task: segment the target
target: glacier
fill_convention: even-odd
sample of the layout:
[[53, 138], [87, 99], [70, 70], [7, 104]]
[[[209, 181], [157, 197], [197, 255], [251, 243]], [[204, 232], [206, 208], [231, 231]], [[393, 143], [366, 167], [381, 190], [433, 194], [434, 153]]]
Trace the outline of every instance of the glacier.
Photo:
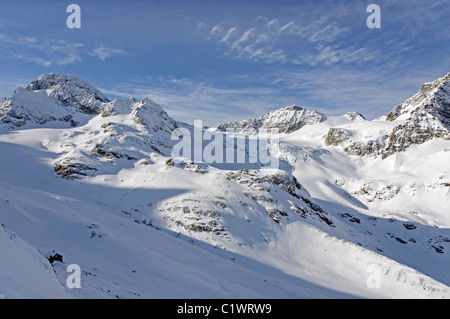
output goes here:
[[[360, 113], [350, 112], [341, 116], [329, 116], [304, 107], [292, 106], [270, 112], [255, 119], [233, 122], [202, 130], [222, 134], [225, 149], [229, 128], [247, 139], [262, 131], [279, 130], [278, 140], [267, 142], [267, 151], [280, 162], [276, 168], [248, 162], [220, 165], [171, 154], [177, 140], [171, 139], [173, 131], [182, 129], [193, 133], [195, 126], [177, 121], [150, 99], [109, 99], [93, 86], [73, 75], [43, 74], [25, 88], [18, 88], [11, 97], [0, 100], [0, 244], [0, 296], [7, 298], [281, 298], [450, 298], [450, 201], [449, 74], [425, 85], [415, 96], [395, 107], [390, 114], [368, 121]], [[81, 289], [66, 286], [68, 264], [78, 264], [81, 270]], [[47, 251], [55, 251], [64, 257], [63, 262], [48, 263]]]

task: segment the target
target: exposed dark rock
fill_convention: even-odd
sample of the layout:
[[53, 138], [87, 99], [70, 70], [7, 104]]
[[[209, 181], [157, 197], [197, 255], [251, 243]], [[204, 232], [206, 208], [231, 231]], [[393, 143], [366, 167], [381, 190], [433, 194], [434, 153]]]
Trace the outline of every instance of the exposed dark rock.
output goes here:
[[325, 137], [325, 143], [326, 145], [330, 145], [337, 146], [348, 140], [350, 137], [350, 135], [348, 131], [344, 129], [340, 128], [330, 128], [326, 136]]
[[87, 176], [87, 171], [97, 171], [97, 169], [89, 167], [89, 166], [81, 164], [76, 163], [64, 165], [65, 164], [56, 163], [55, 166], [55, 172], [61, 177], [67, 179], [79, 179], [84, 176]]

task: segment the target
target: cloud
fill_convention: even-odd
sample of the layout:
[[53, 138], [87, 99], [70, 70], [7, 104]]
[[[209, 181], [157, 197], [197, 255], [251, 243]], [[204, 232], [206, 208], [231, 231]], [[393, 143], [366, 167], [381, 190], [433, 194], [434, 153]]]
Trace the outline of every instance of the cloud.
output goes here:
[[236, 26], [224, 30], [224, 27], [218, 24], [214, 26], [209, 35], [220, 38], [219, 43], [223, 44], [228, 49], [223, 52], [223, 54], [237, 59], [257, 61], [270, 64], [276, 62], [286, 62], [287, 56], [283, 49], [274, 47], [273, 42], [274, 38], [270, 33], [262, 32], [255, 27], [245, 30], [247, 31], [240, 32]]
[[0, 34], [0, 48], [4, 51], [9, 52], [9, 56], [28, 62], [34, 63], [38, 65], [48, 67], [55, 64], [60, 66], [82, 61], [81, 55], [84, 45], [81, 43], [68, 42], [63, 40], [45, 39], [41, 39], [34, 37], [17, 34], [13, 35]]
[[293, 33], [297, 33], [301, 30], [300, 26], [295, 23], [295, 21], [291, 21], [279, 28], [278, 32], [282, 33], [283, 32], [287, 32], [292, 34]]
[[[374, 59], [380, 52], [372, 52], [367, 48], [328, 46], [322, 50], [316, 62], [322, 66], [313, 69], [303, 66], [311, 61], [303, 61], [301, 67], [271, 68], [263, 68], [257, 73], [233, 74], [200, 81], [185, 77], [175, 77], [171, 76], [130, 78], [125, 82], [108, 85], [109, 90], [100, 89], [112, 98], [117, 96], [125, 98], [132, 96], [139, 98], [148, 97], [158, 103], [175, 119], [190, 123], [197, 119], [201, 119], [205, 125], [214, 126], [221, 123], [257, 117], [269, 111], [295, 104], [319, 111], [329, 115], [341, 115], [351, 111], [356, 111], [371, 119], [387, 114], [394, 106], [410, 97], [418, 91], [423, 83], [431, 81], [445, 74], [448, 70], [441, 71], [438, 66], [420, 71], [404, 63], [399, 70], [396, 61], [365, 67], [350, 67], [345, 63], [353, 63], [361, 59]], [[268, 53], [261, 49], [253, 53], [261, 58]], [[272, 51], [272, 59], [278, 59], [282, 52]], [[340, 59], [342, 63], [337, 63], [332, 59]]]
[[85, 45], [81, 43], [75, 43], [64, 41], [57, 41], [53, 40], [46, 43], [40, 48], [41, 51], [45, 51], [49, 50], [48, 59], [57, 65], [66, 65], [82, 61], [82, 50], [84, 49]]
[[307, 39], [310, 39], [308, 40], [314, 43], [319, 42], [323, 44], [324, 43], [328, 43], [335, 40], [337, 37], [339, 35], [346, 31], [350, 30], [349, 29], [348, 27], [338, 28], [336, 24], [337, 23], [332, 23], [321, 29], [317, 31]]
[[18, 59], [21, 60], [34, 63], [41, 66], [48, 67], [52, 65], [52, 62], [49, 61], [42, 58], [37, 57], [25, 56], [27, 55], [14, 54], [13, 56]]
[[389, 113], [397, 104], [401, 103], [419, 91], [423, 83], [432, 81], [439, 77], [444, 76], [446, 71], [442, 71], [439, 67], [427, 68], [422, 70], [412, 69], [405, 65], [399, 70], [395, 70], [394, 63], [383, 66], [377, 66], [366, 69], [353, 68], [340, 64], [332, 64], [325, 68], [316, 68], [314, 72], [298, 72], [290, 70], [282, 70], [266, 76], [265, 82], [271, 83], [273, 88], [277, 87], [280, 91], [280, 95], [296, 97], [292, 92], [297, 92], [295, 103], [324, 113], [328, 115], [341, 115], [347, 112], [354, 111], [361, 113], [368, 119], [373, 119]]
[[211, 35], [215, 35], [217, 33], [221, 33], [223, 30], [221, 26], [220, 25], [216, 25], [211, 29], [210, 33]]
[[127, 98], [132, 96], [139, 99], [147, 97], [159, 104], [173, 117], [178, 120], [190, 123], [197, 119], [202, 120], [205, 125], [213, 126], [225, 122], [245, 119], [263, 114], [272, 109], [288, 105], [286, 100], [279, 96], [279, 90], [268, 86], [264, 86], [244, 84], [247, 79], [235, 77], [231, 80], [242, 82], [242, 86], [225, 86], [203, 81], [196, 81], [186, 78], [162, 77], [135, 78], [123, 83], [116, 83], [108, 89], [99, 89], [104, 93], [113, 97]]
[[199, 30], [206, 29], [208, 25], [206, 25], [208, 24], [204, 22], [200, 22], [197, 24], [197, 28], [195, 29]]
[[[216, 24], [209, 33], [208, 39], [215, 38], [220, 45], [224, 46], [226, 50], [222, 50], [222, 54], [237, 59], [268, 64], [281, 63], [279, 64], [306, 65], [314, 66], [321, 65], [329, 65], [337, 63], [346, 63], [357, 62], [362, 63], [373, 60], [374, 56], [369, 48], [355, 43], [349, 44], [345, 41], [338, 42], [352, 30], [349, 26], [339, 25], [338, 21], [329, 22], [332, 16], [322, 16], [309, 22], [303, 16], [288, 20], [281, 17], [270, 18], [259, 16], [254, 21], [250, 28], [242, 28], [237, 24], [227, 28], [220, 24]], [[298, 22], [302, 20], [302, 25]]]
[[278, 19], [276, 18], [271, 20], [267, 23], [267, 27], [271, 27], [277, 24], [278, 23]]
[[274, 63], [276, 62], [285, 63], [289, 60], [285, 52], [281, 49], [268, 50], [263, 48], [259, 48], [256, 50], [252, 50], [254, 49], [250, 46], [246, 47], [243, 51], [249, 54], [251, 59], [264, 61], [266, 63]]
[[91, 55], [96, 57], [103, 61], [110, 57], [120, 55], [125, 55], [125, 51], [124, 51], [120, 49], [103, 46], [102, 46], [95, 48], [91, 53]]
[[220, 41], [221, 42], [226, 42], [226, 43], [230, 42], [231, 37], [232, 39], [233, 34], [237, 32], [237, 28], [235, 27], [231, 27], [233, 28], [230, 28], [226, 34]]
[[83, 61], [83, 55], [89, 55], [94, 56], [104, 61], [109, 57], [126, 54], [123, 50], [106, 46], [99, 46], [93, 49], [85, 44], [78, 42], [74, 42], [63, 40], [44, 38], [33, 36], [18, 34], [10, 34], [0, 33], [0, 50], [4, 52], [9, 52], [9, 57], [36, 64], [40, 66], [49, 67], [54, 65], [61, 66], [67, 65]]
[[367, 62], [373, 60], [377, 57], [377, 51], [373, 51], [367, 48], [360, 48], [358, 49], [351, 46], [341, 49], [336, 46], [326, 46], [316, 55], [311, 58], [307, 59], [309, 63], [313, 66], [320, 64], [328, 65], [342, 62], [342, 63], [346, 64], [356, 62]]
[[256, 30], [253, 28], [248, 30], [239, 38], [239, 39], [232, 43], [231, 48], [231, 50], [233, 50], [241, 47], [241, 43], [242, 44], [248, 41], [254, 32]]

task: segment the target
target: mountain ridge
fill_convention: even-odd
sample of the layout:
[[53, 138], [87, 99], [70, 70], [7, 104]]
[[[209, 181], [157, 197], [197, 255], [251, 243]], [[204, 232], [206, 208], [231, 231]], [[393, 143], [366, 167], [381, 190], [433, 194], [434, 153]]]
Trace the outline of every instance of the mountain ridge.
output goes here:
[[[174, 143], [172, 133], [182, 125], [185, 134], [195, 128], [175, 121], [157, 104], [149, 99], [128, 99], [100, 100], [101, 96], [80, 80], [81, 88], [74, 88], [65, 81], [72, 76], [51, 76], [27, 89], [19, 88], [12, 98], [0, 106], [0, 118], [7, 131], [0, 133], [0, 221], [12, 232], [24, 239], [34, 252], [57, 250], [67, 261], [81, 265], [83, 290], [65, 290], [73, 297], [138, 298], [165, 296], [189, 296], [195, 289], [195, 296], [259, 296], [277, 298], [336, 296], [398, 298], [450, 297], [450, 278], [444, 270], [450, 266], [449, 169], [450, 141], [435, 136], [421, 143], [413, 143], [389, 156], [382, 157], [392, 132], [400, 125], [414, 122], [400, 116], [394, 120], [366, 120], [360, 113], [352, 112], [336, 117], [324, 115], [296, 106], [276, 110], [243, 125], [201, 130], [202, 134], [213, 133], [226, 137], [228, 128], [246, 134], [262, 133], [265, 129], [284, 130], [277, 142], [269, 138], [264, 146], [270, 155], [279, 159], [279, 167], [235, 163], [225, 167], [172, 154]], [[378, 269], [382, 281], [380, 289], [373, 289], [367, 282], [370, 269]], [[65, 264], [56, 262], [52, 267], [63, 286], [66, 278]], [[442, 91], [434, 108], [445, 107], [446, 91]], [[426, 123], [443, 127], [437, 118], [424, 114]], [[0, 278], [20, 278], [20, 274], [6, 269]], [[15, 287], [12, 283], [3, 292], [8, 298]], [[250, 158], [248, 145], [244, 145], [245, 160]], [[16, 256], [0, 245], [5, 255]], [[65, 115], [73, 116], [67, 121], [59, 119]], [[364, 147], [379, 148], [366, 153]]]
[[38, 91], [45, 90], [49, 96], [53, 96], [58, 101], [62, 103], [62, 105], [67, 106], [77, 105], [80, 107], [80, 111], [87, 114], [98, 114], [100, 111], [100, 107], [101, 103], [106, 103], [111, 101], [97, 89], [85, 81], [73, 75], [59, 73], [57, 74], [43, 74], [29, 84], [25, 89], [29, 91]]
[[[341, 125], [331, 127], [324, 137], [325, 144], [329, 146], [342, 147], [348, 155], [365, 156], [379, 156], [386, 158], [398, 152], [402, 152], [412, 145], [421, 144], [434, 138], [450, 139], [450, 72], [443, 77], [423, 85], [419, 92], [401, 104], [397, 105], [381, 120], [366, 121], [372, 123], [378, 121], [393, 122], [394, 126], [376, 138], [363, 141], [353, 139], [352, 133]], [[242, 121], [221, 124], [216, 128], [221, 131], [229, 129], [246, 134], [257, 134], [261, 128], [268, 132], [275, 128], [281, 133], [291, 133], [301, 129], [306, 126], [313, 125], [327, 121], [331, 117], [312, 111], [307, 111], [304, 107], [292, 106], [269, 112], [256, 118]], [[365, 117], [356, 112], [349, 112], [343, 116], [347, 116], [352, 121], [364, 121]]]
[[236, 130], [242, 133], [251, 134], [259, 133], [260, 131], [271, 132], [276, 130], [280, 133], [290, 133], [299, 129], [306, 125], [310, 125], [324, 121], [327, 117], [325, 115], [313, 110], [308, 110], [304, 107], [294, 105], [269, 112], [259, 117], [238, 122], [224, 123], [217, 126], [218, 130], [225, 131], [228, 129]]

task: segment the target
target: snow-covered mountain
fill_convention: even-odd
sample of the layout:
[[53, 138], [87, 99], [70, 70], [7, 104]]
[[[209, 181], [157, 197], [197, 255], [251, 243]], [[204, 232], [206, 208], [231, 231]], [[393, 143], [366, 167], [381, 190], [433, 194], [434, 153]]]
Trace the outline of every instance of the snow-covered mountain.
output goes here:
[[384, 158], [405, 150], [412, 145], [424, 143], [435, 138], [450, 139], [450, 72], [446, 76], [433, 82], [424, 84], [418, 93], [401, 104], [397, 105], [389, 114], [374, 121], [367, 121], [364, 125], [370, 126], [365, 131], [371, 133], [362, 136], [360, 127], [345, 127], [339, 126], [330, 128], [325, 139], [327, 145], [341, 146], [349, 155], [372, 156], [380, 156]]
[[42, 75], [28, 85], [26, 89], [20, 87], [16, 90], [11, 98], [5, 98], [0, 101], [0, 120], [3, 125], [11, 129], [22, 127], [22, 128], [45, 124], [51, 122], [60, 122], [60, 125], [69, 126], [76, 126], [87, 121], [88, 115], [99, 114], [104, 103], [109, 101], [101, 92], [86, 82], [72, 75], [54, 74]]
[[427, 141], [436, 138], [450, 139], [450, 72], [446, 76], [433, 82], [424, 84], [420, 91], [415, 95], [403, 103], [397, 106], [387, 115], [386, 120], [395, 122], [397, 124], [393, 129], [391, 133], [383, 156], [385, 157], [399, 151], [403, 151], [412, 144], [422, 144]]
[[88, 114], [99, 114], [102, 103], [109, 101], [100, 91], [84, 81], [72, 75], [58, 74], [47, 74], [39, 77], [28, 85], [26, 89], [34, 92], [41, 91], [45, 91], [47, 95], [55, 98], [62, 106], [69, 107], [74, 107], [75, 111], [79, 111]]
[[[176, 122], [158, 105], [149, 99], [109, 99], [91, 85], [72, 75], [50, 74], [41, 76], [24, 89], [19, 87], [11, 98], [0, 102], [0, 253], [9, 262], [0, 264], [0, 296], [7, 298], [57, 296], [79, 298], [420, 298], [450, 298], [450, 232], [450, 192], [449, 87], [450, 74], [424, 86], [418, 94], [397, 107], [388, 115], [372, 121], [355, 112], [339, 116], [328, 116], [296, 106], [287, 107], [246, 121], [220, 125], [217, 129], [203, 130], [202, 134], [219, 134], [229, 147], [228, 128], [247, 135], [278, 129], [280, 141], [269, 140], [266, 146], [271, 156], [280, 160], [278, 168], [244, 162], [226, 166], [174, 155], [172, 151], [182, 135], [196, 130], [193, 126]], [[69, 263], [81, 267], [81, 288], [69, 288], [66, 283]], [[38, 290], [42, 283], [27, 280], [26, 271], [48, 283], [48, 290]], [[63, 255], [63, 261], [47, 262], [48, 251]], [[247, 161], [251, 155], [245, 143], [235, 148], [244, 147]], [[16, 261], [30, 266], [13, 267]]]
[[238, 122], [220, 124], [217, 128], [223, 131], [232, 130], [247, 134], [256, 134], [261, 131], [271, 132], [275, 129], [282, 133], [291, 133], [301, 128], [306, 125], [310, 125], [324, 121], [326, 116], [313, 110], [307, 110], [306, 108], [297, 106], [291, 106], [281, 109], [269, 112], [259, 117]]

